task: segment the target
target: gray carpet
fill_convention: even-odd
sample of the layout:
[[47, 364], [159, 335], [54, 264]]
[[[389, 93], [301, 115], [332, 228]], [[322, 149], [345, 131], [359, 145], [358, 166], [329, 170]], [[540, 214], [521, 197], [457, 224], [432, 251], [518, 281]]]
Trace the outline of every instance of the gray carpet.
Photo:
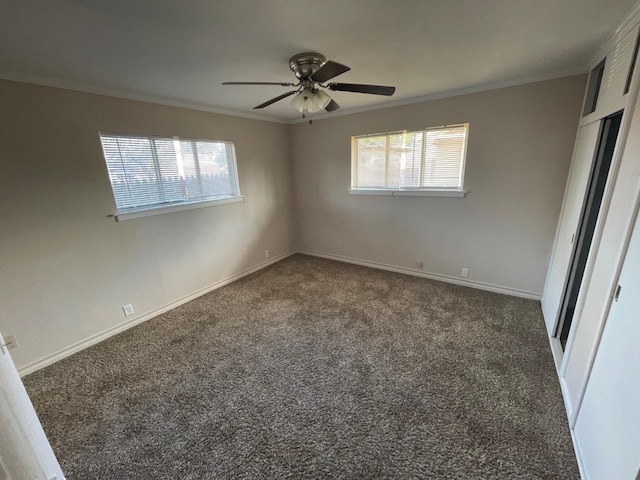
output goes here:
[[297, 255], [182, 306], [27, 377], [25, 383], [68, 479], [269, 479], [273, 478], [496, 479], [579, 479], [559, 388], [538, 302], [301, 255]]

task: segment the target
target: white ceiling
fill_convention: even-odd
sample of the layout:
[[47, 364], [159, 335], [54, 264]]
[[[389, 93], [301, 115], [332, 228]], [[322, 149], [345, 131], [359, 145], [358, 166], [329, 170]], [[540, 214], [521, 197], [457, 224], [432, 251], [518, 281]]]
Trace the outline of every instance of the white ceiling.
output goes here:
[[252, 107], [287, 91], [287, 86], [221, 86], [222, 81], [295, 81], [287, 59], [296, 52], [317, 51], [353, 69], [333, 81], [396, 85], [396, 93], [392, 98], [344, 92], [329, 92], [345, 111], [467, 89], [478, 89], [586, 71], [596, 47], [615, 29], [637, 0], [182, 0], [1, 0], [0, 5], [0, 77], [119, 95], [191, 104], [207, 109], [259, 115], [264, 118], [291, 121], [300, 118], [287, 99], [257, 112]]

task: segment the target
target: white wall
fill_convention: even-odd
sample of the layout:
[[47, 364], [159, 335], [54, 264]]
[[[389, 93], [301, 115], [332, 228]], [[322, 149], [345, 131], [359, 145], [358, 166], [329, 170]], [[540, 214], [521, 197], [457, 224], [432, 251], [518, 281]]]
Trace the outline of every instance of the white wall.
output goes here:
[[[424, 262], [423, 272], [459, 278], [461, 266], [470, 267], [470, 280], [539, 296], [543, 287], [577, 129], [586, 76], [571, 77], [316, 121], [311, 125], [303, 123], [291, 126], [291, 143], [300, 249], [401, 267], [415, 268], [416, 259]], [[420, 128], [470, 122], [465, 184], [470, 193], [466, 198], [363, 196], [349, 195], [350, 175], [350, 139], [353, 135]]]
[[[287, 126], [271, 123], [0, 80], [0, 331], [16, 336], [19, 347], [11, 352], [19, 369], [126, 321], [120, 306], [132, 302], [136, 312], [135, 319], [215, 283], [264, 262], [264, 250], [269, 248], [272, 258], [294, 249], [291, 174]], [[98, 136], [99, 131], [167, 135], [235, 141], [238, 162], [240, 186], [247, 201], [116, 223], [109, 215], [115, 207]]]

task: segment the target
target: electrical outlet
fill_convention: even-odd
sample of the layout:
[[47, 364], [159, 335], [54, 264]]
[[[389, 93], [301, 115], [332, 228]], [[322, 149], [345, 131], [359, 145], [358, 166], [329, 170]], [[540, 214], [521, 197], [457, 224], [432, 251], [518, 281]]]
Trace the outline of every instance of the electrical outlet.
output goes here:
[[132, 315], [134, 314], [134, 310], [132, 304], [127, 304], [122, 307], [124, 313], [127, 317]]
[[5, 337], [5, 346], [6, 346], [8, 350], [14, 349], [18, 347], [18, 344], [14, 335], [9, 335]]
[[269, 257], [269, 250], [267, 249], [265, 249], [264, 253], [264, 257], [267, 258]]
[[461, 271], [461, 277], [466, 278], [470, 277], [469, 276], [469, 269], [465, 267], [463, 267]]
[[419, 260], [417, 261], [416, 262], [416, 267], [419, 268], [423, 268], [423, 261]]

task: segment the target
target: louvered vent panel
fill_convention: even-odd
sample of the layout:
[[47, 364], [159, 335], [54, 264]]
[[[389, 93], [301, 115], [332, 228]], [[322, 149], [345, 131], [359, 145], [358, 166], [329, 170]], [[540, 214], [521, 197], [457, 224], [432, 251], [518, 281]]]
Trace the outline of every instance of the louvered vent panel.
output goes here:
[[622, 38], [616, 42], [615, 48], [611, 54], [607, 56], [606, 65], [598, 102], [599, 105], [606, 105], [615, 100], [623, 95], [628, 75], [632, 60], [638, 29], [636, 28], [629, 32]]

